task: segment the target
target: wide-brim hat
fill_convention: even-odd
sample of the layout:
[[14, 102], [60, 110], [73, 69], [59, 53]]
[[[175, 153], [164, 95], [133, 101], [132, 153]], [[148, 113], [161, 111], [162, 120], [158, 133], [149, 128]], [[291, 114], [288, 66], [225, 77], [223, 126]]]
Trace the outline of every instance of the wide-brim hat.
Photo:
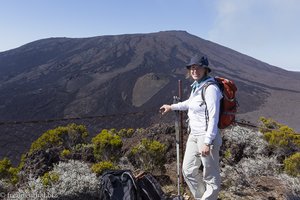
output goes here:
[[186, 66], [187, 70], [188, 68], [189, 70], [192, 65], [196, 65], [202, 67], [204, 67], [208, 69], [208, 72], [211, 72], [211, 69], [209, 67], [209, 62], [207, 58], [208, 57], [202, 56], [197, 55], [193, 57], [192, 57], [190, 61]]

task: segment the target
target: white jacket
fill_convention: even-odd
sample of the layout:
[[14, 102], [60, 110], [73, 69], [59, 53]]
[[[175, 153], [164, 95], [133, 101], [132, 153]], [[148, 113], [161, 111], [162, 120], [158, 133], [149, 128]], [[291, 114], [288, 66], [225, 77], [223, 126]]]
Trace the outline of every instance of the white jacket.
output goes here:
[[201, 83], [198, 88], [197, 87], [193, 93], [192, 91], [190, 97], [186, 101], [180, 102], [176, 104], [172, 104], [171, 107], [172, 110], [188, 110], [189, 123], [191, 130], [190, 134], [199, 135], [204, 135], [205, 133], [205, 138], [204, 143], [211, 144], [215, 137], [219, 131], [218, 126], [220, 107], [220, 101], [223, 96], [219, 88], [214, 84], [208, 86], [204, 94], [205, 96], [205, 101], [207, 106], [208, 116], [208, 122], [207, 131], [206, 127], [205, 104], [203, 102], [202, 95], [201, 95], [204, 84], [208, 81], [214, 81], [214, 78], [209, 78]]

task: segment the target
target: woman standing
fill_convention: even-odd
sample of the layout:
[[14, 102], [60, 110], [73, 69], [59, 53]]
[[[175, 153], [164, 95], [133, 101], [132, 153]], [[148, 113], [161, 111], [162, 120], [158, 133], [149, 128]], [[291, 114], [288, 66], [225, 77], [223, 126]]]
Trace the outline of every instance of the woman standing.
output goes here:
[[[196, 56], [191, 58], [190, 62], [186, 67], [188, 70], [188, 75], [195, 81], [192, 85], [192, 90], [189, 98], [185, 101], [170, 105], [164, 105], [160, 108], [164, 114], [172, 110], [188, 110], [190, 133], [186, 144], [186, 148], [182, 168], [183, 176], [191, 192], [196, 200], [217, 200], [221, 182], [220, 178], [219, 159], [219, 152], [222, 141], [218, 126], [220, 107], [220, 101], [223, 95], [217, 85], [211, 84], [206, 88], [204, 84], [215, 80], [207, 75], [211, 72], [208, 60], [205, 56]], [[203, 164], [203, 173], [200, 173], [199, 168]], [[205, 101], [203, 100], [202, 91], [205, 87], [205, 92], [203, 92]]]

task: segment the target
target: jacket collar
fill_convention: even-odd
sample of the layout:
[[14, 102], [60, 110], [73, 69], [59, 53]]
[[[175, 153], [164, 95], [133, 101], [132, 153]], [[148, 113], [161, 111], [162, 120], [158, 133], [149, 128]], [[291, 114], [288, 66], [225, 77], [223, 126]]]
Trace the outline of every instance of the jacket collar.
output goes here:
[[191, 84], [192, 90], [192, 92], [194, 92], [203, 86], [207, 81], [211, 80], [213, 79], [209, 76], [206, 76], [201, 79], [197, 81], [194, 81], [192, 85]]

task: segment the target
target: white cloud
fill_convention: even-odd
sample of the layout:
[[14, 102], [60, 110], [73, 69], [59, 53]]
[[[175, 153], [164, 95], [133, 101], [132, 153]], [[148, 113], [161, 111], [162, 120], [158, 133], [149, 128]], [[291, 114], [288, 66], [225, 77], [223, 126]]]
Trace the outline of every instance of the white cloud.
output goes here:
[[299, 21], [300, 17], [300, 1], [294, 0], [242, 0], [220, 0], [216, 2], [215, 7], [217, 14], [214, 25], [209, 32], [208, 39], [251, 56], [274, 65], [285, 68], [290, 67], [291, 70], [296, 70], [300, 71], [300, 60], [298, 59], [300, 52], [300, 41], [299, 37], [300, 33], [300, 25]]

